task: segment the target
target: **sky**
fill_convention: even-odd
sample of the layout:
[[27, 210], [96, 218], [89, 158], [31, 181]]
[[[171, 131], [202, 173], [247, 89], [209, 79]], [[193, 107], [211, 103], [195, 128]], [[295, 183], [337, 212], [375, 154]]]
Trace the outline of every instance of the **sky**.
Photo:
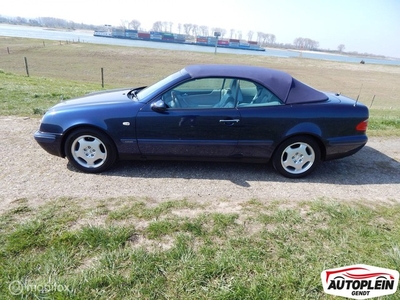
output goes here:
[[337, 50], [339, 44], [344, 44], [346, 52], [370, 53], [400, 58], [400, 0], [218, 0], [113, 0], [10, 0], [2, 4], [0, 10], [0, 16], [18, 16], [26, 18], [49, 17], [59, 18], [80, 23], [99, 25], [110, 24], [117, 27], [124, 21], [138, 20], [144, 30], [151, 30], [153, 23], [157, 21], [173, 22], [173, 31], [178, 33], [177, 25], [188, 23], [207, 26], [211, 29], [217, 27], [226, 29], [228, 36], [231, 29], [242, 32], [244, 39], [249, 31], [275, 34], [277, 43], [293, 43], [294, 39], [299, 37], [308, 38], [319, 42], [320, 49]]

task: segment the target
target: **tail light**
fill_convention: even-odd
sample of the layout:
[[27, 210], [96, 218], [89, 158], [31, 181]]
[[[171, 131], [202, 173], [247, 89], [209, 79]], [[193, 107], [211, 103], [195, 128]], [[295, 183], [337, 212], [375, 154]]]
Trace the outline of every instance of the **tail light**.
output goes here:
[[357, 123], [356, 130], [358, 131], [365, 132], [367, 130], [368, 124], [368, 119], [367, 119], [363, 121], [358, 124]]

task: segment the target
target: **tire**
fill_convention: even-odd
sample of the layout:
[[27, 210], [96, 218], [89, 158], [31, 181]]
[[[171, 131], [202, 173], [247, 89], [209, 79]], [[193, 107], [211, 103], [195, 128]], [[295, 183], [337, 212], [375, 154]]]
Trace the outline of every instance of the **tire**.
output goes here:
[[72, 165], [76, 168], [87, 173], [100, 173], [110, 168], [116, 160], [117, 156], [117, 152], [115, 146], [110, 138], [99, 130], [88, 128], [82, 128], [74, 131], [70, 134], [68, 136], [65, 143], [65, 154]]
[[313, 172], [321, 160], [321, 151], [319, 145], [313, 138], [305, 136], [295, 136], [284, 141], [276, 150], [273, 156], [272, 161], [273, 167], [282, 175], [289, 178], [299, 178], [304, 177]]

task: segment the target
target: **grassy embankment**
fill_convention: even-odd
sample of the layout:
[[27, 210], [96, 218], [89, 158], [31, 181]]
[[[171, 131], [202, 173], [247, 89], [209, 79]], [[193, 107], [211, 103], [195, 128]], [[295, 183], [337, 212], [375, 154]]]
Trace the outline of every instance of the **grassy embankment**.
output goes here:
[[[319, 275], [323, 269], [361, 263], [400, 270], [400, 204], [344, 203], [337, 199], [317, 199], [296, 203], [271, 199], [267, 202], [251, 198], [242, 205], [240, 214], [209, 211], [209, 204], [189, 199], [176, 199], [153, 206], [149, 200], [133, 198], [99, 200], [93, 207], [83, 207], [78, 199], [61, 198], [37, 208], [28, 207], [26, 198], [14, 201], [13, 206], [0, 216], [0, 294], [2, 299], [46, 297], [59, 299], [332, 299], [323, 293]], [[268, 58], [249, 55], [221, 55], [81, 44], [63, 44], [47, 41], [44, 48], [41, 41], [0, 37], [0, 100], [0, 115], [40, 116], [42, 111], [58, 101], [101, 89], [100, 68], [104, 67], [106, 88], [147, 85], [190, 63], [232, 63], [260, 65], [285, 70], [311, 85], [324, 90], [338, 91], [355, 98], [360, 92], [360, 100], [369, 106], [374, 95], [375, 99], [371, 109], [370, 130], [373, 135], [399, 135], [399, 67], [348, 64], [300, 59]], [[29, 60], [31, 78], [26, 77], [23, 56]], [[399, 293], [389, 299], [400, 299]]]

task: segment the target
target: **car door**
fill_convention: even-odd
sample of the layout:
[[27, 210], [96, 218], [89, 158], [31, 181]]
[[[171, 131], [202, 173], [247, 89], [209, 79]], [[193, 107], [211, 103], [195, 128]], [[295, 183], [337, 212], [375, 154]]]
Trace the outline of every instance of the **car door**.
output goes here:
[[242, 130], [239, 138], [237, 150], [245, 157], [260, 159], [270, 158], [273, 152], [276, 141], [279, 141], [287, 130], [291, 123], [288, 119], [288, 113], [290, 108], [283, 104], [274, 94], [264, 87], [256, 83], [250, 81], [240, 80], [240, 86], [244, 101], [238, 104], [238, 109], [241, 116], [241, 126]]
[[[240, 134], [240, 116], [235, 104], [223, 106], [219, 105], [222, 101], [227, 99], [226, 87], [229, 83], [225, 78], [205, 78], [207, 79], [187, 82], [163, 93], [160, 97], [155, 98], [141, 109], [136, 118], [136, 130], [139, 149], [144, 156], [197, 157], [227, 157], [233, 154], [236, 148]], [[154, 104], [161, 102], [166, 106], [165, 110], [154, 109]]]

